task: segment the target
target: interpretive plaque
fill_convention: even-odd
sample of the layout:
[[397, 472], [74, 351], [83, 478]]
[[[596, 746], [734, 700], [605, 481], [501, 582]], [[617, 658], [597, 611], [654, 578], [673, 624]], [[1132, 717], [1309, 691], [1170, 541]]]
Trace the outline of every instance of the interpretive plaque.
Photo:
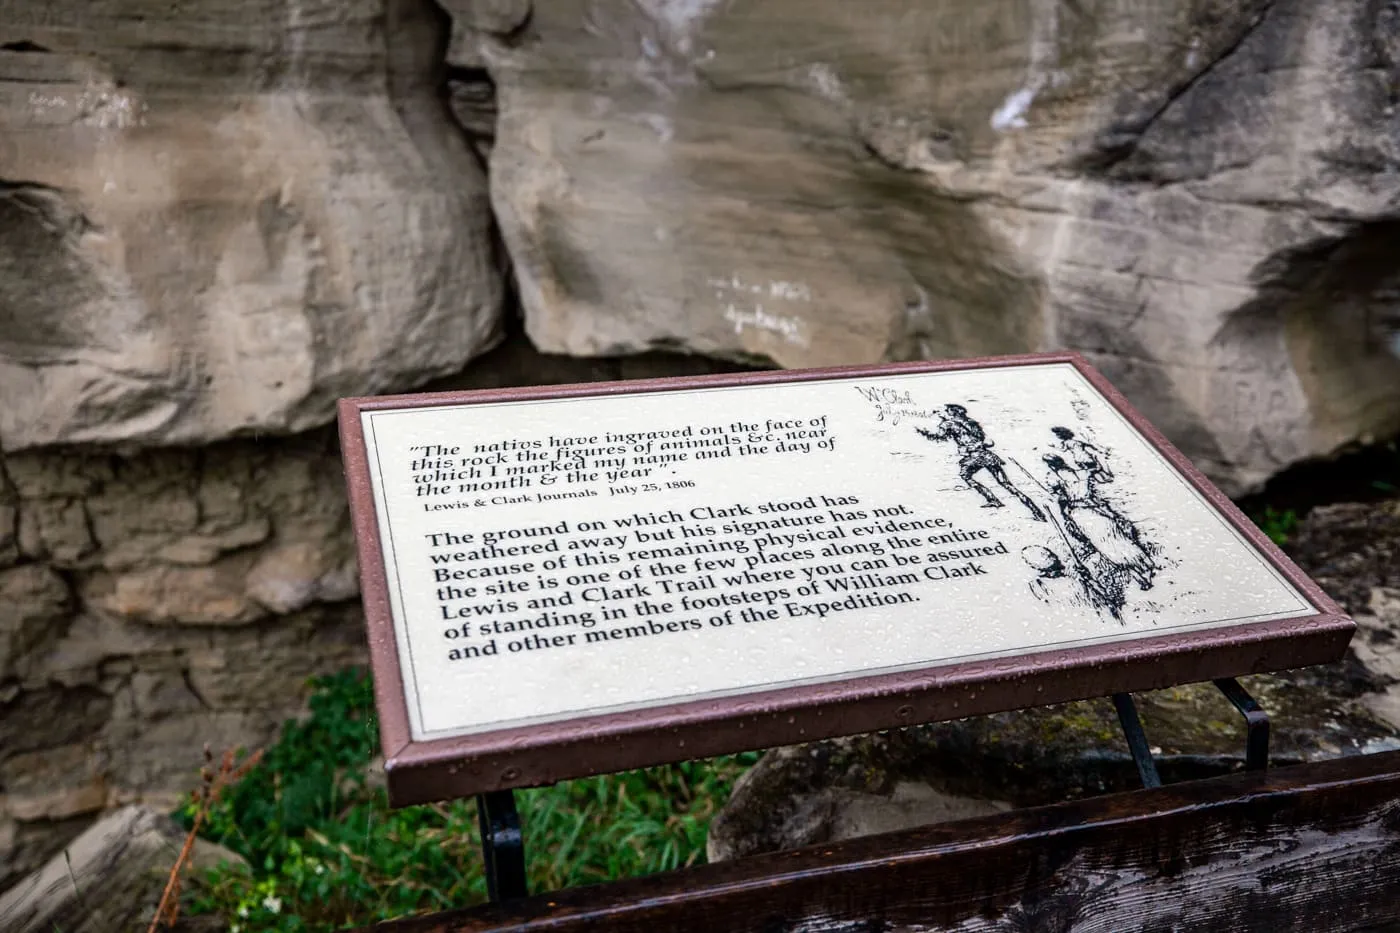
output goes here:
[[341, 417], [391, 795], [404, 804], [873, 729], [1329, 661], [1342, 655], [1352, 623], [1080, 357], [1060, 355], [346, 400]]

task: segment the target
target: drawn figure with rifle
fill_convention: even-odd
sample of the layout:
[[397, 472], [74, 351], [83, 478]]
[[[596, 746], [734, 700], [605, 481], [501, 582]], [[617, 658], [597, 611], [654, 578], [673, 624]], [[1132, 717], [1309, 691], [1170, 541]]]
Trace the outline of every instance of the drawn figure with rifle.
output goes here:
[[1036, 521], [1047, 521], [1044, 512], [1008, 478], [1005, 468], [1005, 461], [991, 450], [994, 445], [978, 422], [969, 415], [965, 407], [957, 404], [948, 404], [939, 412], [940, 422], [932, 432], [916, 426], [919, 434], [934, 442], [952, 441], [958, 449], [960, 476], [967, 485], [979, 493], [985, 500], [984, 508], [1002, 508], [1005, 504], [977, 476], [984, 471], [1007, 493], [1019, 501]]

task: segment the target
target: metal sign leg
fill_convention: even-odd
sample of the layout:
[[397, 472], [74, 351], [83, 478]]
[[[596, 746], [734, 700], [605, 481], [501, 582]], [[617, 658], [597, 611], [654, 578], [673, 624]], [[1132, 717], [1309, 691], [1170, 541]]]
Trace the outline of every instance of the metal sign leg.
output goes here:
[[1213, 681], [1215, 685], [1244, 718], [1246, 725], [1246, 771], [1266, 770], [1268, 766], [1270, 739], [1270, 722], [1268, 716], [1249, 693], [1233, 677]]
[[[1262, 771], [1268, 768], [1270, 737], [1270, 721], [1267, 714], [1247, 691], [1233, 677], [1213, 681], [1215, 686], [1245, 719], [1246, 733], [1245, 770], [1250, 771]], [[1160, 787], [1161, 782], [1151, 750], [1132, 697], [1127, 693], [1114, 695], [1113, 700], [1123, 732], [1144, 787]]]
[[1129, 693], [1113, 694], [1113, 700], [1123, 732], [1144, 787], [1150, 788], [1160, 787], [1162, 783], [1146, 736], [1133, 700]]
[[488, 892], [491, 902], [496, 903], [526, 897], [527, 885], [522, 831], [513, 791], [503, 790], [477, 795], [478, 816]]

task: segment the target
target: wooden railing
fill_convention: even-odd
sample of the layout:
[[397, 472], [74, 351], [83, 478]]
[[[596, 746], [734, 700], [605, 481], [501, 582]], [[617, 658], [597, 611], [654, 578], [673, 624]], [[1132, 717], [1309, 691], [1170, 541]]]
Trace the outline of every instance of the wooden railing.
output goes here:
[[1330, 933], [1400, 931], [1400, 752], [1349, 758], [1126, 793], [790, 851], [376, 926], [375, 933], [481, 933], [500, 930], [551, 931], [816, 933], [1123, 933], [1127, 931], [1224, 931], [1228, 933]]

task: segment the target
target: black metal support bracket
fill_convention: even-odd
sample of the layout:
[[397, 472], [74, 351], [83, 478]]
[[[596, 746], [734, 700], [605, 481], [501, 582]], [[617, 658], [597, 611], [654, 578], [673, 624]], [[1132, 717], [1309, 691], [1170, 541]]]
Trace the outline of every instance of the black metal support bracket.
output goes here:
[[1113, 700], [1124, 735], [1144, 788], [1160, 787], [1162, 783], [1144, 730], [1141, 723], [1135, 704], [1130, 694], [1122, 693], [1113, 695]]
[[513, 791], [503, 790], [478, 795], [476, 799], [488, 894], [492, 903], [496, 903], [526, 897], [527, 885], [522, 831]]
[[[1245, 770], [1250, 771], [1262, 771], [1268, 768], [1270, 736], [1270, 718], [1249, 693], [1233, 677], [1214, 680], [1214, 685], [1244, 718], [1246, 727]], [[1158, 787], [1162, 784], [1150, 746], [1131, 695], [1121, 692], [1112, 697], [1126, 741], [1144, 787]]]
[[1214, 680], [1215, 685], [1243, 717], [1246, 724], [1246, 771], [1266, 770], [1268, 766], [1270, 739], [1270, 721], [1267, 714], [1234, 677]]

